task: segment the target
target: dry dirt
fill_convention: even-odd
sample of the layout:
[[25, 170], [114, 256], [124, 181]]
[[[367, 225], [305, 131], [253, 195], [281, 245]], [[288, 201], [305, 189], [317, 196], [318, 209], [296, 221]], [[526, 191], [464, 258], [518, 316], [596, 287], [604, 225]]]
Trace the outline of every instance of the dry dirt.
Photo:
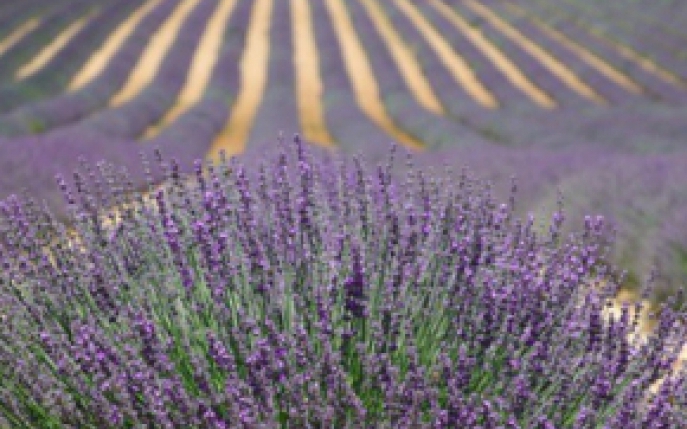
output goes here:
[[95, 11], [81, 18], [69, 25], [27, 63], [16, 71], [15, 76], [15, 80], [23, 80], [40, 70], [80, 31], [95, 14]]
[[562, 63], [539, 46], [530, 40], [508, 23], [485, 6], [474, 0], [466, 0], [464, 4], [487, 21], [502, 33], [536, 59], [560, 79], [569, 87], [583, 96], [600, 105], [608, 105], [607, 101], [582, 80]]
[[3, 39], [0, 43], [0, 56], [17, 43], [25, 36], [32, 31], [37, 28], [41, 21], [40, 19], [36, 18], [32, 18], [27, 21], [12, 32]]
[[222, 0], [209, 22], [206, 29], [199, 43], [199, 47], [196, 51], [190, 67], [188, 77], [174, 105], [157, 124], [151, 126], [143, 133], [143, 140], [155, 137], [162, 129], [170, 124], [192, 106], [201, 100], [208, 86], [214, 68], [220, 54], [224, 35], [230, 17], [236, 5], [236, 0]]
[[173, 44], [184, 21], [199, 2], [199, 0], [186, 0], [181, 2], [174, 12], [154, 35], [146, 47], [126, 82], [117, 94], [114, 95], [110, 101], [110, 107], [116, 107], [132, 99], [153, 80], [162, 61]]
[[133, 13], [125, 20], [112, 32], [100, 49], [98, 49], [84, 65], [80, 71], [73, 78], [68, 87], [68, 91], [74, 91], [80, 89], [103, 71], [111, 59], [145, 16], [153, 10], [162, 0], [149, 0]]
[[229, 157], [243, 152], [256, 114], [260, 105], [267, 81], [267, 72], [270, 48], [269, 37], [270, 22], [273, 9], [273, 0], [255, 0], [250, 20], [246, 43], [240, 64], [241, 76], [240, 91], [233, 105], [228, 123], [213, 142], [208, 156], [212, 161], [217, 161], [221, 150]]

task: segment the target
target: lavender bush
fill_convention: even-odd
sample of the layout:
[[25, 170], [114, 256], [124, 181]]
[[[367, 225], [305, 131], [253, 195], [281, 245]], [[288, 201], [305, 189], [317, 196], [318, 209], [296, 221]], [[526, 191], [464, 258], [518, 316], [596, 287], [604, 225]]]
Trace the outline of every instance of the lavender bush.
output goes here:
[[[681, 185], [687, 166], [687, 158], [678, 156], [654, 155], [637, 156], [633, 155], [617, 155], [600, 160], [594, 165], [560, 180], [560, 187], [566, 198], [569, 219], [580, 222], [591, 209], [610, 214], [607, 220], [613, 223], [618, 232], [612, 258], [614, 264], [628, 270], [626, 288], [640, 287], [641, 279], [654, 270], [658, 269], [653, 300], [659, 301], [685, 287], [684, 262], [681, 258], [687, 248], [687, 233], [684, 229], [685, 212], [687, 208], [687, 194]], [[544, 212], [555, 206], [555, 192], [551, 192], [548, 198], [542, 198], [538, 204]], [[569, 224], [567, 230], [573, 230]]]
[[[76, 172], [72, 187], [63, 179], [58, 180], [72, 215], [69, 226], [58, 223], [37, 202], [8, 198], [1, 207], [0, 276], [0, 413], [13, 428], [178, 428], [376, 427], [493, 428], [679, 428], [686, 418], [685, 372], [666, 377], [655, 395], [646, 388], [669, 373], [685, 333], [682, 314], [664, 309], [656, 333], [643, 343], [627, 339], [637, 327], [625, 306], [620, 317], [603, 323], [602, 310], [617, 288], [613, 270], [603, 262], [608, 250], [603, 219], [587, 217], [580, 232], [563, 237], [564, 212], [557, 210], [546, 234], [536, 234], [532, 217], [523, 221], [512, 215], [512, 204], [498, 204], [483, 183], [464, 174], [449, 183], [441, 174], [416, 172], [409, 154], [405, 180], [393, 175], [394, 158], [373, 170], [355, 158], [311, 152], [298, 139], [250, 168], [235, 160], [212, 166], [197, 162], [195, 180], [186, 181], [176, 161], [159, 161], [168, 178], [148, 199], [129, 190], [124, 173], [106, 164]], [[121, 207], [118, 215], [104, 209], [115, 204]], [[591, 286], [607, 279], [606, 287]]]

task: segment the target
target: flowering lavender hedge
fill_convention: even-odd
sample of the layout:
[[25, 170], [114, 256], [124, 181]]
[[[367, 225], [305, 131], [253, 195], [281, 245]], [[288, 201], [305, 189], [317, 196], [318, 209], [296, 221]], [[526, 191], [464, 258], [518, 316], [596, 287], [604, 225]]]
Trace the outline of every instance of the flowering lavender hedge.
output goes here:
[[[592, 209], [608, 214], [608, 220], [614, 224], [618, 232], [612, 259], [613, 264], [629, 270], [627, 288], [637, 288], [643, 279], [649, 276], [652, 270], [657, 270], [652, 300], [659, 301], [685, 287], [684, 262], [681, 258], [687, 249], [687, 233], [684, 229], [684, 214], [687, 209], [687, 193], [682, 185], [687, 167], [687, 160], [684, 156], [648, 155], [616, 155], [603, 158], [593, 165], [569, 176], [560, 182], [560, 187], [565, 196], [568, 215], [573, 222], [579, 221]], [[554, 206], [555, 194], [543, 199], [539, 204], [549, 210]]]
[[[259, 166], [247, 167], [235, 162], [204, 168], [198, 163], [195, 183], [182, 181], [175, 161], [163, 163], [169, 179], [148, 205], [127, 190], [124, 179], [110, 166], [76, 174], [74, 186], [59, 180], [72, 213], [73, 237], [34, 204], [10, 198], [0, 208], [2, 270], [0, 274], [0, 414], [14, 427], [158, 427], [177, 428], [380, 427], [409, 428], [501, 427], [516, 428], [677, 428], [686, 419], [685, 373], [666, 377], [656, 395], [647, 392], [648, 386], [668, 373], [687, 330], [675, 322], [684, 315], [664, 309], [657, 332], [647, 342], [630, 342], [625, 335], [635, 330], [626, 306], [621, 317], [605, 324], [601, 316], [605, 302], [616, 290], [612, 282], [600, 289], [589, 286], [591, 281], [613, 278], [613, 272], [602, 261], [607, 251], [603, 219], [588, 217], [575, 235], [562, 236], [563, 212], [555, 212], [547, 233], [535, 233], [532, 219], [520, 221], [507, 204], [499, 205], [479, 181], [463, 174], [458, 181], [409, 169], [404, 181], [391, 176], [392, 161], [370, 170], [354, 159], [316, 156], [299, 143], [274, 153]], [[132, 203], [115, 226], [105, 227], [100, 208], [107, 200]]]
[[113, 57], [103, 72], [82, 88], [74, 92], [65, 93], [53, 98], [23, 106], [8, 114], [0, 116], [0, 136], [15, 137], [30, 134], [38, 134], [76, 121], [107, 105], [111, 98], [124, 83], [136, 64], [147, 43], [156, 31], [174, 10], [179, 0], [168, 0], [160, 4], [148, 15], [141, 22], [136, 29]]
[[9, 82], [0, 86], [0, 114], [8, 112], [20, 106], [30, 102], [50, 97], [65, 89], [74, 75], [85, 63], [93, 53], [106, 39], [117, 25], [125, 19], [140, 2], [133, 0], [127, 0], [109, 4], [101, 4], [101, 10], [70, 40], [68, 44], [55, 55], [44, 67], [29, 77], [18, 82]]

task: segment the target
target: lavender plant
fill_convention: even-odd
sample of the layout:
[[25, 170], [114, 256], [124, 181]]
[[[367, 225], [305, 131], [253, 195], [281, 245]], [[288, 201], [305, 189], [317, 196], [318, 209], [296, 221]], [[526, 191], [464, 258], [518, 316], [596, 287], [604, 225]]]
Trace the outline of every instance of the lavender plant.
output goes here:
[[[417, 172], [409, 155], [405, 179], [392, 175], [395, 154], [375, 169], [356, 158], [312, 152], [297, 140], [250, 167], [235, 159], [214, 165], [195, 164], [195, 179], [186, 181], [176, 160], [158, 159], [168, 178], [149, 200], [131, 191], [122, 172], [106, 164], [76, 172], [72, 183], [58, 179], [71, 213], [71, 225], [58, 223], [34, 201], [11, 198], [2, 203], [0, 253], [0, 381], [0, 413], [12, 428], [189, 428], [284, 428], [288, 427], [471, 428], [678, 428], [686, 419], [685, 373], [670, 373], [685, 332], [681, 313], [665, 308], [655, 334], [644, 342], [629, 340], [636, 326], [626, 305], [618, 318], [605, 323], [601, 316], [606, 302], [615, 292], [614, 271], [603, 262], [608, 250], [603, 219], [587, 217], [579, 233], [563, 236], [564, 211], [555, 212], [547, 234], [536, 234], [532, 216], [523, 221], [512, 215], [512, 204], [497, 204], [484, 183], [465, 174], [451, 181], [441, 174]], [[647, 387], [665, 375], [657, 394], [647, 393]], [[603, 288], [590, 285], [602, 279], [609, 280]], [[104, 208], [120, 206], [119, 217]]]

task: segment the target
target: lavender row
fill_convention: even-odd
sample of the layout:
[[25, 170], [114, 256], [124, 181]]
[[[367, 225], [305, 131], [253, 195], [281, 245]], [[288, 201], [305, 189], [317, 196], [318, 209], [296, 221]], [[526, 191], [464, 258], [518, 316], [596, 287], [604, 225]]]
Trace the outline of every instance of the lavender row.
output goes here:
[[[224, 125], [239, 84], [239, 65], [244, 46], [246, 29], [251, 7], [251, 1], [241, 1], [237, 5], [229, 23], [222, 54], [213, 72], [209, 86], [202, 101], [187, 111], [152, 139], [142, 142], [107, 135], [99, 130], [74, 128], [65, 133], [59, 131], [40, 136], [23, 137], [0, 142], [0, 163], [3, 173], [0, 177], [1, 198], [21, 193], [24, 189], [38, 201], [45, 201], [60, 219], [68, 215], [61, 203], [59, 192], [52, 185], [56, 173], [68, 175], [79, 165], [79, 155], [91, 162], [106, 161], [118, 166], [128, 168], [131, 173], [132, 186], [139, 191], [148, 185], [140, 169], [139, 151], [150, 160], [155, 159], [155, 151], [161, 148], [170, 156], [187, 165], [197, 158], [204, 158], [213, 139]], [[176, 5], [170, 2], [166, 8], [155, 10], [156, 17], [148, 17], [150, 24], [154, 18], [160, 23]], [[162, 178], [153, 170], [152, 179], [158, 181]]]
[[75, 0], [65, 4], [61, 4], [55, 11], [50, 13], [39, 25], [36, 29], [23, 38], [4, 53], [0, 62], [0, 81], [4, 81], [11, 80], [18, 69], [25, 64], [35, 55], [48, 43], [69, 25], [86, 14], [94, 7], [92, 2], [85, 0]]
[[70, 0], [60, 0], [49, 4], [39, 3], [30, 3], [22, 2], [9, 5], [4, 9], [5, 13], [0, 14], [0, 38], [4, 38], [10, 34], [31, 18], [43, 16], [47, 14], [56, 7]]
[[621, 1], [601, 4], [598, 6], [608, 14], [615, 13], [622, 15], [626, 22], [630, 20], [635, 23], [659, 25], [661, 29], [675, 37], [678, 37], [683, 39], [687, 38], [687, 33], [684, 28], [685, 22], [685, 13], [687, 13], [687, 8], [684, 3], [679, 0], [658, 2], [651, 1], [629, 2]]
[[[167, 126], [155, 137], [142, 142], [147, 151], [159, 148], [182, 165], [191, 166], [194, 160], [205, 158], [215, 138], [225, 127], [233, 104], [238, 94], [241, 78], [240, 62], [245, 50], [245, 45], [253, 2], [249, 0], [242, 0], [237, 3], [228, 22], [222, 50], [202, 99], [173, 122]], [[274, 142], [276, 133], [269, 142]], [[252, 146], [248, 146], [247, 150], [252, 150]]]
[[6, 113], [25, 104], [52, 96], [66, 89], [69, 82], [76, 72], [81, 68], [94, 52], [110, 35], [111, 31], [133, 11], [141, 3], [133, 0], [104, 4], [96, 17], [90, 20], [82, 30], [72, 38], [66, 46], [62, 49], [40, 70], [26, 79], [19, 82], [10, 82], [0, 86], [0, 114]]
[[457, 83], [453, 77], [446, 69], [444, 65], [409, 19], [389, 3], [380, 3], [387, 15], [393, 23], [396, 30], [406, 43], [416, 47], [415, 54], [421, 66], [433, 87], [437, 89], [437, 93], [450, 118], [473, 130], [486, 140], [500, 142], [504, 140], [506, 136], [494, 134], [471, 121], [469, 117], [472, 113], [476, 113], [479, 118], [499, 118], [504, 114], [497, 110], [487, 110], [477, 103], [464, 88]]
[[[650, 43], [657, 51], [667, 51], [674, 56], [684, 50], [684, 44], [687, 40], [687, 35], [670, 32], [666, 25], [665, 16], [655, 15], [656, 10], [652, 11], [650, 7], [636, 5], [632, 7], [614, 2], [610, 5], [604, 5], [600, 7], [589, 8], [584, 2], [568, 2], [570, 8], [574, 7], [573, 11], [580, 15], [584, 15], [593, 21], [602, 21], [606, 24], [606, 28], [616, 33], [638, 36]], [[622, 10], [617, 10], [618, 6]]]
[[321, 75], [323, 87], [322, 99], [324, 104], [325, 122], [342, 151], [349, 153], [365, 153], [365, 158], [373, 162], [380, 160], [388, 147], [395, 140], [370, 120], [360, 108], [354, 96], [350, 80], [347, 74], [340, 46], [334, 31], [332, 22], [325, 6], [320, 2], [310, 2], [312, 21], [313, 28], [319, 53]]
[[179, 0], [171, 0], [163, 2], [144, 18], [124, 44], [112, 58], [103, 72], [82, 88], [76, 91], [67, 93], [22, 107], [9, 114], [0, 116], [0, 134], [10, 138], [29, 134], [40, 133], [75, 122], [93, 113], [106, 106], [115, 93], [123, 86], [138, 61], [148, 42], [165, 20], [172, 14]]
[[296, 84], [294, 71], [292, 33], [290, 2], [276, 1], [273, 6], [269, 38], [269, 59], [267, 67], [267, 81], [259, 108], [253, 122], [248, 144], [255, 144], [262, 145], [266, 143], [275, 141], [281, 131], [287, 135], [301, 131], [295, 88]]
[[572, 51], [551, 38], [526, 18], [520, 17], [515, 17], [507, 11], [500, 0], [482, 2], [489, 8], [512, 25], [521, 33], [531, 41], [535, 43], [561, 62], [585, 84], [610, 104], [636, 103], [641, 100], [641, 96], [632, 93], [622, 87], [614, 81], [586, 63]]
[[[559, 109], [548, 111], [541, 109], [512, 109], [508, 112], [496, 111], [486, 111], [478, 106], [469, 108], [459, 104], [456, 97], [444, 98], [444, 104], [453, 114], [469, 123], [494, 141], [518, 146], [533, 146], [553, 148], [570, 147], [580, 144], [591, 146], [600, 145], [607, 149], [616, 148], [627, 151], [653, 151], [674, 150], [681, 145], [680, 134], [685, 132], [685, 127], [679, 119], [680, 111], [657, 106], [640, 104], [610, 109], [592, 104], [575, 94], [575, 98], [587, 107], [581, 110]], [[451, 93], [456, 84], [412, 26], [399, 12], [394, 12], [394, 24], [407, 40], [419, 47], [418, 56], [442, 95]], [[468, 21], [479, 22], [481, 18], [465, 7], [457, 10], [464, 15]], [[516, 56], [512, 53], [520, 51], [516, 46], [513, 51], [504, 51], [513, 60]], [[542, 81], [537, 75], [527, 74], [535, 82], [541, 85]], [[633, 124], [633, 127], [621, 126], [622, 122]], [[536, 66], [530, 58], [527, 64]], [[527, 73], [528, 67], [520, 67]]]
[[348, 2], [347, 8], [355, 29], [367, 53], [387, 110], [394, 122], [401, 125], [410, 133], [427, 146], [426, 150], [432, 150], [444, 146], [453, 147], [487, 143], [482, 137], [472, 130], [447, 117], [429, 111], [418, 103], [415, 97], [410, 92], [386, 46], [383, 42], [366, 12], [358, 2]]
[[460, 3], [452, 6], [454, 10], [462, 15], [470, 22], [478, 22], [483, 34], [519, 67], [528, 78], [555, 99], [559, 106], [573, 109], [590, 107], [594, 104], [588, 99], [569, 87], [538, 60], [520, 47], [469, 8]]
[[163, 60], [152, 82], [133, 98], [120, 106], [102, 111], [90, 116], [71, 126], [59, 129], [49, 133], [61, 138], [80, 137], [80, 133], [94, 133], [116, 138], [127, 139], [136, 139], [150, 126], [159, 121], [167, 110], [171, 108], [188, 75], [189, 67], [208, 20], [216, 8], [211, 2], [201, 2], [182, 25], [175, 41], [174, 46]]
[[447, 18], [437, 12], [437, 10], [426, 3], [421, 3], [416, 6], [433, 26], [457, 53], [461, 55], [471, 67], [476, 76], [497, 99], [499, 104], [499, 108], [512, 109], [532, 109], [537, 107], [528, 96], [516, 88], [506, 78], [485, 55], [454, 26], [449, 22]]
[[687, 91], [683, 88], [678, 87], [674, 84], [670, 83], [639, 66], [636, 62], [627, 60], [608, 44], [603, 42], [603, 39], [584, 29], [584, 26], [571, 19], [549, 4], [540, 5], [533, 2], [522, 3], [528, 13], [532, 13], [536, 18], [546, 21], [558, 31], [562, 33], [628, 76], [641, 86], [645, 91], [645, 96], [651, 99], [675, 103], [684, 102]]
[[[581, 9], [588, 12], [581, 15], [580, 20], [589, 26], [603, 33], [604, 36], [623, 44], [628, 45], [643, 55], [665, 65], [674, 72], [679, 75], [684, 79], [687, 79], [687, 61], [683, 58], [678, 58], [678, 54], [684, 56], [684, 51], [682, 47], [685, 42], [677, 42], [674, 44], [666, 44], [665, 39], [661, 38], [661, 42], [653, 41], [650, 33], [641, 29], [646, 26], [631, 26], [614, 25], [609, 21], [603, 21], [605, 26], [601, 26], [598, 22], [600, 18], [594, 16], [593, 10], [587, 9]], [[566, 3], [557, 3], [557, 6], [573, 15], [580, 15], [579, 9], [575, 8], [571, 10], [572, 6]]]
[[[485, 140], [500, 144], [507, 144], [512, 142], [511, 131], [502, 125], [512, 123], [514, 127], [523, 127], [521, 116], [531, 110], [533, 115], [546, 115], [542, 108], [529, 106], [512, 107], [507, 111], [502, 109], [490, 110], [477, 103], [454, 78], [446, 69], [444, 65], [412, 23], [397, 9], [389, 3], [382, 3], [386, 10], [387, 15], [392, 19], [396, 29], [407, 43], [417, 47], [416, 53], [417, 57], [440, 98], [450, 117], [476, 132]], [[526, 129], [536, 134], [537, 122], [533, 124], [528, 124]]]

